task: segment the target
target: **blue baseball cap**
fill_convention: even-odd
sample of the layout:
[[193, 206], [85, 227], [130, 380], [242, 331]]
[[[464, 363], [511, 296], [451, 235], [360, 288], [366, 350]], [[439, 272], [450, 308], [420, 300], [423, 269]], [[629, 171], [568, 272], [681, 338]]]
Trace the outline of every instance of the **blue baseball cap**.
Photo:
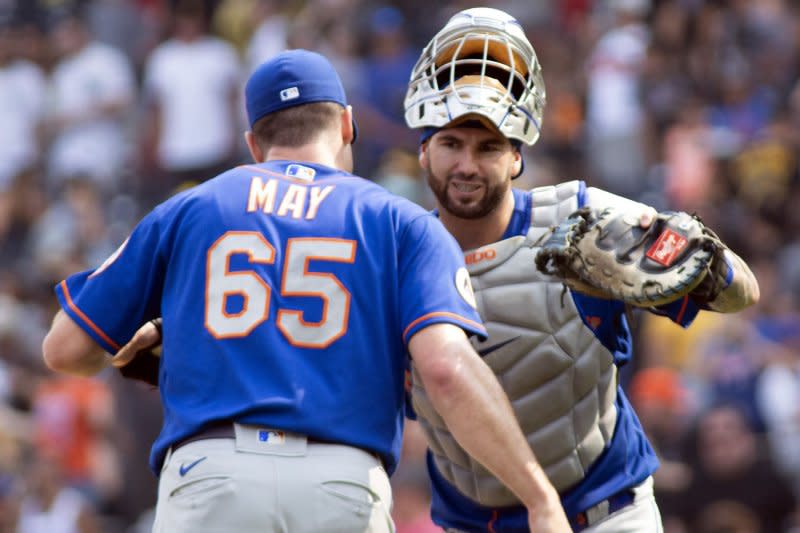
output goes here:
[[[318, 53], [300, 49], [295, 49], [282, 52], [260, 65], [250, 77], [245, 88], [246, 106], [250, 127], [266, 115], [295, 106], [318, 102], [335, 102], [343, 107], [347, 106], [346, 95], [340, 78], [333, 66], [325, 57]], [[356, 123], [353, 119], [354, 143], [358, 134]]]

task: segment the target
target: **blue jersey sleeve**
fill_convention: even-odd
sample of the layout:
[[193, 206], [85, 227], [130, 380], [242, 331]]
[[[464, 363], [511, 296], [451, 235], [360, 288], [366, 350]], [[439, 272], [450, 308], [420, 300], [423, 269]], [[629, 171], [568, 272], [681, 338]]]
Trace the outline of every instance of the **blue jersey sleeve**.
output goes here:
[[123, 346], [143, 323], [160, 315], [161, 280], [164, 272], [164, 236], [157, 210], [143, 219], [126, 241], [99, 268], [73, 274], [58, 284], [55, 289], [58, 300], [63, 310], [105, 350], [113, 354]]
[[476, 334], [482, 337], [487, 335], [476, 310], [469, 276], [463, 262], [463, 255], [455, 240], [432, 214], [424, 214], [412, 220], [406, 227], [399, 244], [399, 264], [400, 298], [403, 339], [406, 344], [414, 334], [425, 327], [438, 323], [449, 323], [459, 326], [469, 335]]
[[701, 308], [691, 299], [689, 295], [685, 296], [673, 302], [651, 309], [652, 313], [667, 317], [677, 324], [685, 328], [689, 326], [694, 320]]

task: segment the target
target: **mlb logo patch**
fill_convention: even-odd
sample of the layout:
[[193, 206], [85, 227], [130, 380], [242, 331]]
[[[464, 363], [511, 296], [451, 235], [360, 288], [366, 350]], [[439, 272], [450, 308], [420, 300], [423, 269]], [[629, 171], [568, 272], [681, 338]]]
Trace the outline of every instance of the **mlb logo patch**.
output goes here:
[[312, 181], [314, 179], [316, 171], [312, 168], [297, 164], [291, 164], [287, 166], [285, 174], [288, 176], [308, 181]]
[[647, 257], [665, 266], [669, 267], [686, 247], [688, 243], [687, 239], [678, 233], [670, 229], [666, 229], [658, 238], [646, 253]]
[[284, 444], [286, 436], [283, 431], [271, 430], [259, 430], [258, 434], [258, 438], [260, 442], [265, 443], [269, 445], [275, 445]]
[[298, 87], [294, 86], [280, 91], [280, 97], [281, 101], [286, 101], [298, 98], [300, 95]]

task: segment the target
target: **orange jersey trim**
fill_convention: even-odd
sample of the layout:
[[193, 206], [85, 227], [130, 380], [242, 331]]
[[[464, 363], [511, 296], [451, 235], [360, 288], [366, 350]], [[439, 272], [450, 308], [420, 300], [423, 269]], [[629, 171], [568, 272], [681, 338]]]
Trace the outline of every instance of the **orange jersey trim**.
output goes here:
[[678, 314], [676, 318], [676, 322], [680, 324], [683, 319], [689, 300], [689, 296], [686, 294], [683, 298], [682, 304]]
[[488, 523], [487, 524], [487, 530], [491, 533], [496, 533], [495, 525], [498, 520], [499, 516], [499, 514], [497, 510], [493, 510], [492, 513], [492, 517]]
[[107, 335], [87, 316], [76, 306], [72, 299], [65, 280], [62, 280], [61, 284], [60, 284], [66, 300], [68, 307], [77, 315], [101, 338], [117, 351], [122, 347], [116, 343]]
[[485, 329], [483, 325], [454, 313], [441, 311], [439, 312], [432, 312], [419, 317], [410, 323], [404, 331], [402, 336], [404, 341], [411, 329], [422, 321], [435, 317], [444, 317], [457, 319], [459, 321], [475, 327], [481, 331], [485, 332]]

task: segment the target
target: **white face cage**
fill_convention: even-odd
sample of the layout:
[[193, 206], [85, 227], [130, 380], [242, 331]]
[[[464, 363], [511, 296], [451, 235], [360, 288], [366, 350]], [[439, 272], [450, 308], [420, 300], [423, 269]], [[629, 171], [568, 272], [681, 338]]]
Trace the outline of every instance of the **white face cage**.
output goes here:
[[505, 12], [490, 8], [474, 8], [465, 10], [453, 16], [441, 31], [437, 33], [424, 49], [412, 72], [404, 104], [406, 122], [410, 128], [442, 127], [475, 118], [490, 122], [506, 137], [532, 146], [539, 137], [546, 98], [541, 69], [534, 50], [517, 21]]

